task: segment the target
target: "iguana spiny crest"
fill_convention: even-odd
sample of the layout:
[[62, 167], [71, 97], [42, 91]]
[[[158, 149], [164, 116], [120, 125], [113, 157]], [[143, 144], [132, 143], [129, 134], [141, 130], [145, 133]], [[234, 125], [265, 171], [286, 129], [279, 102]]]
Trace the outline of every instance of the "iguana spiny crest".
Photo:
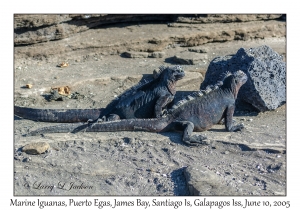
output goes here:
[[196, 98], [202, 97], [205, 95], [206, 95], [212, 91], [216, 90], [223, 85], [223, 81], [228, 77], [234, 74], [228, 71], [224, 73], [219, 77], [221, 78], [215, 85], [211, 85], [207, 86], [205, 90], [200, 90], [192, 93], [186, 96], [182, 99], [177, 102], [173, 105], [172, 106], [168, 111], [168, 113], [171, 113], [176, 109], [189, 101], [193, 100]]

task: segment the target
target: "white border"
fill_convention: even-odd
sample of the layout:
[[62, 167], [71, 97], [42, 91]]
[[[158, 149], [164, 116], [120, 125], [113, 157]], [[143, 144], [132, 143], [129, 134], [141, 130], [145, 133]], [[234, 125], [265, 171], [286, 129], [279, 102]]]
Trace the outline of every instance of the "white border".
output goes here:
[[[271, 0], [265, 1], [260, 0], [244, 1], [221, 1], [217, 0], [211, 1], [159, 1], [155, 0], [149, 1], [77, 1], [56, 1], [58, 0], [46, 1], [29, 0], [23, 1], [17, 0], [2, 4], [1, 33], [1, 88], [2, 97], [1, 116], [1, 131], [2, 135], [1, 142], [1, 177], [0, 194], [1, 192], [0, 206], [9, 207], [10, 199], [13, 199], [13, 128], [13, 14], [18, 13], [38, 13], [42, 14], [49, 13], [81, 13], [167, 13], [189, 13], [196, 14], [219, 13], [250, 13], [287, 13], [287, 139], [287, 197], [208, 197], [207, 199], [216, 201], [236, 199], [243, 200], [247, 198], [250, 200], [267, 200], [271, 202], [276, 200], [291, 201], [291, 207], [288, 209], [298, 209], [299, 205], [297, 193], [299, 190], [299, 167], [297, 154], [299, 153], [298, 145], [299, 133], [297, 133], [299, 112], [299, 88], [295, 86], [300, 84], [299, 79], [299, 68], [297, 64], [299, 53], [297, 53], [298, 42], [299, 17], [296, 4], [290, 3], [295, 1], [287, 2]], [[41, 197], [42, 200], [63, 200], [68, 201], [70, 197]], [[169, 197], [173, 200], [182, 200], [186, 198], [193, 201], [196, 198], [188, 197]], [[120, 200], [132, 200], [137, 199], [132, 197], [116, 197]], [[76, 197], [77, 200], [93, 199], [95, 197]], [[154, 197], [141, 197], [141, 199], [151, 201]], [[19, 199], [30, 199], [30, 197], [16, 197]], [[106, 197], [107, 200], [113, 200], [113, 197]], [[33, 201], [39, 197], [32, 197]]]

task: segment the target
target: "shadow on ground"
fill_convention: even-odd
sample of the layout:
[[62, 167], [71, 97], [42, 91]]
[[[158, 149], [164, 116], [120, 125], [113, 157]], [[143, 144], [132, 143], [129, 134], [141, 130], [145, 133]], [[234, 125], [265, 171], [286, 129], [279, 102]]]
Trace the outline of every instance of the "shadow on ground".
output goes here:
[[174, 184], [174, 195], [177, 196], [188, 196], [189, 194], [188, 188], [184, 174], [184, 171], [185, 167], [174, 170], [174, 171], [171, 172], [171, 179]]

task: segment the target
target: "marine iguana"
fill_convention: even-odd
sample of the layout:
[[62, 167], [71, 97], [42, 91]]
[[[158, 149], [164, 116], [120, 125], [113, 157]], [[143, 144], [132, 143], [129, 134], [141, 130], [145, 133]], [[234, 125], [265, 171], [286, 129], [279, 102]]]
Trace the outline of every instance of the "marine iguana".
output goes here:
[[96, 123], [95, 125], [91, 126], [82, 123], [66, 124], [41, 128], [31, 132], [27, 135], [35, 135], [45, 133], [75, 132], [83, 130], [86, 132], [101, 132], [118, 131], [134, 131], [136, 130], [152, 132], [163, 132], [175, 130], [178, 131], [183, 131], [183, 142], [189, 145], [199, 145], [206, 137], [199, 135], [191, 135], [193, 131], [200, 132], [210, 129], [213, 125], [218, 123], [225, 117], [225, 127], [227, 131], [231, 132], [240, 130], [245, 127], [241, 124], [233, 125], [233, 115], [235, 107], [235, 102], [239, 90], [242, 85], [246, 83], [247, 79], [247, 75], [243, 71], [239, 70], [233, 74], [228, 73], [219, 87], [217, 86], [205, 95], [205, 91], [196, 92], [189, 96], [185, 99], [174, 105], [173, 109], [170, 109], [168, 114], [163, 117], [154, 119], [133, 119], [119, 120], [107, 122]]
[[94, 123], [98, 121], [108, 121], [120, 119], [145, 118], [151, 118], [160, 117], [163, 113], [163, 109], [167, 107], [167, 105], [173, 101], [176, 90], [176, 82], [185, 76], [182, 66], [160, 66], [158, 71], [154, 75], [154, 79], [148, 80], [144, 80], [126, 91], [113, 101], [104, 109], [39, 109], [15, 106], [14, 107], [14, 114], [20, 117], [36, 121], [69, 123], [78, 122], [87, 122]]

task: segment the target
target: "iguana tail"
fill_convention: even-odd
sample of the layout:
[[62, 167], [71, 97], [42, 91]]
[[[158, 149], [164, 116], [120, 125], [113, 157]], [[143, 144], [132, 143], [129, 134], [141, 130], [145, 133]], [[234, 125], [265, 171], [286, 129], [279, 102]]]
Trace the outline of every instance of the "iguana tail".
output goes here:
[[86, 122], [91, 119], [91, 120], [95, 120], [99, 117], [102, 110], [100, 109], [39, 109], [24, 107], [14, 106], [14, 115], [27, 119], [37, 121], [47, 122], [68, 123], [82, 122]]
[[108, 121], [94, 124], [82, 123], [71, 123], [63, 124], [52, 126], [40, 128], [29, 133], [25, 136], [32, 136], [45, 133], [66, 133], [70, 132], [74, 133], [79, 132], [104, 132], [127, 131], [139, 131], [158, 132], [165, 131], [169, 124], [167, 117], [163, 118], [155, 119], [157, 118], [149, 119], [129, 119], [112, 121]]

